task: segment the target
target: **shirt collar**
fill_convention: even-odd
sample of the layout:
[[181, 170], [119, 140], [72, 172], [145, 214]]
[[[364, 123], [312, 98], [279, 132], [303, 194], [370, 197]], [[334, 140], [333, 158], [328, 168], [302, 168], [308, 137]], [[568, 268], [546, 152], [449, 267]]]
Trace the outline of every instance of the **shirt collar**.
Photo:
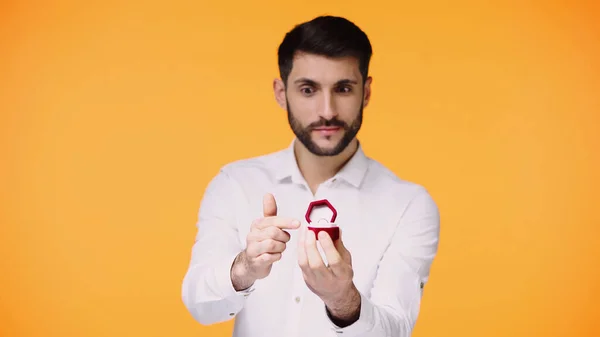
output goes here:
[[[369, 159], [365, 154], [359, 141], [357, 150], [351, 158], [334, 177], [334, 179], [340, 179], [349, 183], [355, 187], [359, 187], [368, 169]], [[295, 138], [288, 147], [281, 152], [276, 163], [274, 164], [275, 176], [278, 181], [283, 181], [284, 179], [291, 178], [292, 182], [301, 183], [305, 181], [298, 167], [294, 152], [294, 143], [298, 140]]]

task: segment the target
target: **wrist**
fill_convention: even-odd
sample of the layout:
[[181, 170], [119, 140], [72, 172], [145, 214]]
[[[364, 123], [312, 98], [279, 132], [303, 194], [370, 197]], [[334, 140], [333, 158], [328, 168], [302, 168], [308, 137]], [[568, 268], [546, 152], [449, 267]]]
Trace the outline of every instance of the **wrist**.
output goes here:
[[347, 291], [343, 292], [338, 298], [325, 301], [326, 310], [333, 323], [340, 327], [349, 326], [358, 320], [360, 316], [361, 304], [361, 295], [357, 288], [353, 284]]
[[358, 295], [358, 291], [354, 283], [350, 281], [350, 283], [342, 287], [340, 287], [338, 291], [334, 294], [330, 294], [329, 296], [321, 297], [321, 298], [325, 304], [332, 308], [342, 307], [349, 303], [353, 299]]
[[245, 290], [249, 288], [254, 284], [255, 280], [251, 275], [247, 266], [245, 255], [245, 251], [241, 251], [234, 260], [231, 268], [230, 275], [234, 289], [237, 291], [241, 291]]

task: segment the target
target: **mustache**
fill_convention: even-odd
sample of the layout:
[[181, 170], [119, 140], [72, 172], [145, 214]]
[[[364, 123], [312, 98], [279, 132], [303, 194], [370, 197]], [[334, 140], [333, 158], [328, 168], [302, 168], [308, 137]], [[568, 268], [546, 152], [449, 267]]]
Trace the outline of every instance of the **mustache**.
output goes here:
[[348, 128], [348, 125], [344, 122], [336, 118], [329, 120], [325, 119], [321, 117], [319, 121], [311, 123], [308, 127], [309, 129], [313, 129], [321, 127], [340, 127], [346, 129]]

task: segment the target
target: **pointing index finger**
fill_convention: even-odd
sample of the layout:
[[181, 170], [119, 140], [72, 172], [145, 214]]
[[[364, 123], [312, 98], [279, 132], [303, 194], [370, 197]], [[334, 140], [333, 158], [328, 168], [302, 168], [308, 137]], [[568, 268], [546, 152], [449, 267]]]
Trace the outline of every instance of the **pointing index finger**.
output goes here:
[[264, 218], [256, 224], [256, 229], [264, 229], [273, 226], [282, 229], [296, 229], [300, 227], [300, 222], [296, 219], [281, 217], [276, 216]]

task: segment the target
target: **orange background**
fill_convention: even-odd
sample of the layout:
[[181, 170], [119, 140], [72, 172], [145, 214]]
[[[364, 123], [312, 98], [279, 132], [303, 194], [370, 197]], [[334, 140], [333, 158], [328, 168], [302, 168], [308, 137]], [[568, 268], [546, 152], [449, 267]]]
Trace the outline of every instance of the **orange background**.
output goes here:
[[2, 196], [0, 202], [0, 336], [230, 336], [232, 322], [203, 328], [186, 312], [179, 296], [194, 237], [197, 209], [206, 185], [224, 163], [273, 151], [288, 145], [292, 136], [284, 113], [275, 103], [270, 83], [277, 74], [276, 50], [284, 34], [295, 24], [325, 13], [348, 16], [368, 33], [374, 46], [373, 95], [360, 136], [367, 153], [404, 178], [425, 185], [438, 202], [442, 216], [441, 243], [414, 336], [487, 336], [600, 336], [600, 212], [600, 41], [599, 6], [584, 2], [440, 2], [314, 1], [297, 2], [157, 1], [66, 2], [3, 1], [0, 7], [0, 136]]

